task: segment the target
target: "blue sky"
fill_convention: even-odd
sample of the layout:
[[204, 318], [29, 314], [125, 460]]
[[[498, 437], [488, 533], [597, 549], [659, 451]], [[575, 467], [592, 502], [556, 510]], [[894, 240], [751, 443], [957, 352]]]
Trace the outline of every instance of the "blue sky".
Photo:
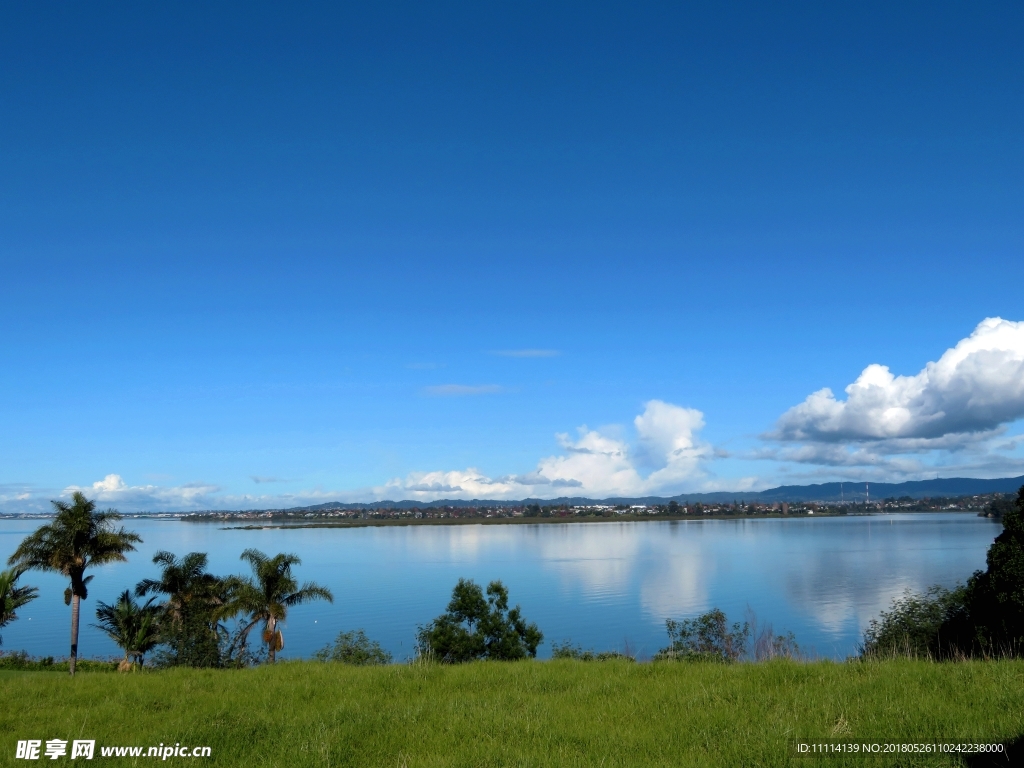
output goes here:
[[77, 487], [124, 510], [268, 506], [339, 499], [550, 496], [756, 488], [787, 482], [1024, 474], [1021, 419], [1024, 414], [1024, 129], [1024, 7], [996, 4], [467, 4], [277, 5], [8, 3], [0, 16], [0, 510], [31, 510]]

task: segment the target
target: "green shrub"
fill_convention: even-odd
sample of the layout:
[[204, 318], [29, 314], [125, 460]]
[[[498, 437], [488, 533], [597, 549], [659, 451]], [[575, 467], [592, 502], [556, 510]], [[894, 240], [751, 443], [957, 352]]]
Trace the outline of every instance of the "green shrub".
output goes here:
[[968, 581], [966, 611], [971, 623], [971, 650], [974, 654], [1019, 656], [1024, 654], [1024, 486], [1022, 486], [1013, 507], [1002, 514], [1003, 530], [987, 551], [987, 571], [977, 573]]
[[508, 591], [499, 580], [488, 584], [486, 600], [482, 588], [470, 580], [460, 579], [453, 592], [447, 611], [429, 624], [418, 629], [418, 656], [446, 663], [459, 663], [477, 659], [514, 660], [534, 657], [544, 636], [535, 624], [529, 624], [522, 618], [519, 606], [508, 609]]
[[225, 651], [229, 641], [226, 630], [212, 617], [212, 613], [205, 605], [183, 610], [178, 618], [165, 620], [162, 627], [161, 644], [154, 655], [154, 665], [158, 667], [183, 666], [197, 668], [218, 668], [231, 665], [226, 663]]
[[890, 610], [882, 612], [879, 619], [872, 619], [866, 631], [861, 651], [863, 657], [875, 657], [941, 658], [955, 653], [959, 645], [955, 634], [949, 630], [951, 625], [965, 609], [966, 587], [958, 585], [953, 591], [935, 585], [922, 594], [906, 591], [902, 597], [894, 600]]
[[666, 620], [666, 627], [670, 640], [670, 645], [660, 650], [655, 656], [655, 660], [710, 661], [735, 662], [745, 655], [750, 632], [749, 623], [734, 623], [730, 629], [726, 616], [720, 609], [715, 608], [693, 619], [676, 620], [670, 619]]
[[314, 655], [315, 659], [322, 662], [337, 662], [361, 666], [380, 665], [390, 664], [392, 660], [392, 655], [386, 651], [375, 641], [371, 641], [366, 635], [362, 629], [341, 633], [336, 638], [333, 645], [326, 646]]
[[560, 643], [554, 643], [552, 653], [552, 659], [569, 659], [581, 661], [605, 661], [617, 659], [631, 661], [635, 661], [635, 658], [627, 654], [614, 651], [596, 652], [591, 649], [585, 651], [577, 644], [573, 644], [569, 639]]
[[1008, 656], [1017, 657], [1024, 655], [1024, 485], [1014, 504], [1002, 514], [1003, 530], [989, 548], [986, 559], [987, 570], [974, 572], [965, 585], [949, 590], [935, 586], [923, 594], [908, 593], [894, 602], [892, 608], [869, 625], [862, 648], [863, 656], [894, 655], [945, 658]]

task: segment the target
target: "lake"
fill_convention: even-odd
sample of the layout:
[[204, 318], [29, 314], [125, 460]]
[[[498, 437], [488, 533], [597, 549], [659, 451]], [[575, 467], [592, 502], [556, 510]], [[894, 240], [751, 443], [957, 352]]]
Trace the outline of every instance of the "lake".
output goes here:
[[[598, 650], [630, 650], [643, 658], [667, 644], [664, 619], [688, 617], [716, 606], [738, 621], [751, 609], [761, 622], [770, 621], [777, 632], [792, 631], [803, 649], [817, 656], [842, 658], [854, 653], [867, 623], [907, 589], [922, 590], [932, 584], [951, 586], [985, 565], [986, 549], [1002, 528], [998, 522], [964, 513], [923, 513], [817, 518], [386, 527], [339, 529], [225, 529], [222, 523], [187, 523], [172, 519], [131, 519], [124, 522], [145, 540], [128, 563], [97, 568], [83, 612], [80, 652], [85, 658], [117, 655], [116, 646], [92, 626], [97, 600], [113, 602], [120, 591], [158, 573], [150, 559], [157, 550], [209, 552], [211, 571], [219, 575], [244, 572], [238, 556], [244, 548], [296, 553], [303, 559], [296, 578], [318, 582], [332, 589], [336, 601], [293, 608], [286, 623], [284, 657], [307, 657], [343, 630], [362, 628], [400, 660], [412, 655], [416, 628], [444, 611], [454, 583], [463, 576], [484, 585], [495, 578], [503, 581], [529, 621], [537, 622], [546, 637], [538, 656], [549, 656], [552, 642], [567, 640]], [[3, 651], [24, 649], [34, 655], [64, 656], [68, 653], [70, 613], [62, 597], [67, 582], [55, 575], [29, 572], [21, 582], [40, 587], [40, 597], [21, 611], [20, 619], [2, 630]], [[5, 560], [25, 536], [47, 521], [0, 519], [0, 555]]]

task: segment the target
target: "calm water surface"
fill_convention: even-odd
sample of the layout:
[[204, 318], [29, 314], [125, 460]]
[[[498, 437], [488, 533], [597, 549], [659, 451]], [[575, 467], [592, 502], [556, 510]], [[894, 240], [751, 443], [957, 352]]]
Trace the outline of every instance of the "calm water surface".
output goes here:
[[[716, 606], [738, 621], [748, 608], [778, 631], [793, 631], [802, 647], [820, 656], [843, 657], [853, 653], [867, 623], [906, 589], [921, 590], [932, 584], [952, 585], [984, 566], [986, 550], [1002, 526], [969, 513], [924, 513], [811, 519], [729, 520], [337, 529], [245, 530], [167, 520], [127, 520], [145, 541], [127, 563], [99, 568], [84, 604], [81, 655], [104, 657], [118, 653], [113, 643], [92, 626], [97, 599], [112, 603], [119, 592], [145, 577], [157, 577], [151, 555], [164, 548], [180, 556], [191, 551], [209, 552], [211, 571], [221, 575], [244, 572], [238, 556], [246, 547], [299, 554], [304, 563], [296, 570], [299, 581], [314, 580], [333, 590], [335, 604], [317, 603], [293, 609], [285, 626], [285, 657], [309, 656], [343, 630], [361, 628], [401, 659], [412, 654], [415, 629], [443, 611], [457, 578], [468, 577], [482, 584], [499, 578], [510, 588], [510, 597], [546, 635], [539, 656], [550, 655], [551, 641], [569, 640], [600, 650], [629, 648], [640, 655], [651, 655], [666, 643], [664, 619], [686, 617]], [[2, 630], [3, 650], [24, 649], [35, 655], [67, 655], [70, 609], [63, 605], [64, 581], [51, 574], [28, 573], [22, 582], [40, 586], [40, 598], [22, 610], [20, 619]], [[0, 555], [5, 559], [42, 521], [0, 520]]]

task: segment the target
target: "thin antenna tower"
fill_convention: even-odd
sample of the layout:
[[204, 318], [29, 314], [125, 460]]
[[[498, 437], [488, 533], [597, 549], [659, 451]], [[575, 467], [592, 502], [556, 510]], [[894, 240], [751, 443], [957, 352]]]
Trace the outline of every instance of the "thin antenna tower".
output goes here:
[[865, 482], [866, 490], [866, 504], [867, 506], [870, 502], [869, 484]]
[[845, 504], [843, 487], [843, 483], [841, 481], [841, 505]]

